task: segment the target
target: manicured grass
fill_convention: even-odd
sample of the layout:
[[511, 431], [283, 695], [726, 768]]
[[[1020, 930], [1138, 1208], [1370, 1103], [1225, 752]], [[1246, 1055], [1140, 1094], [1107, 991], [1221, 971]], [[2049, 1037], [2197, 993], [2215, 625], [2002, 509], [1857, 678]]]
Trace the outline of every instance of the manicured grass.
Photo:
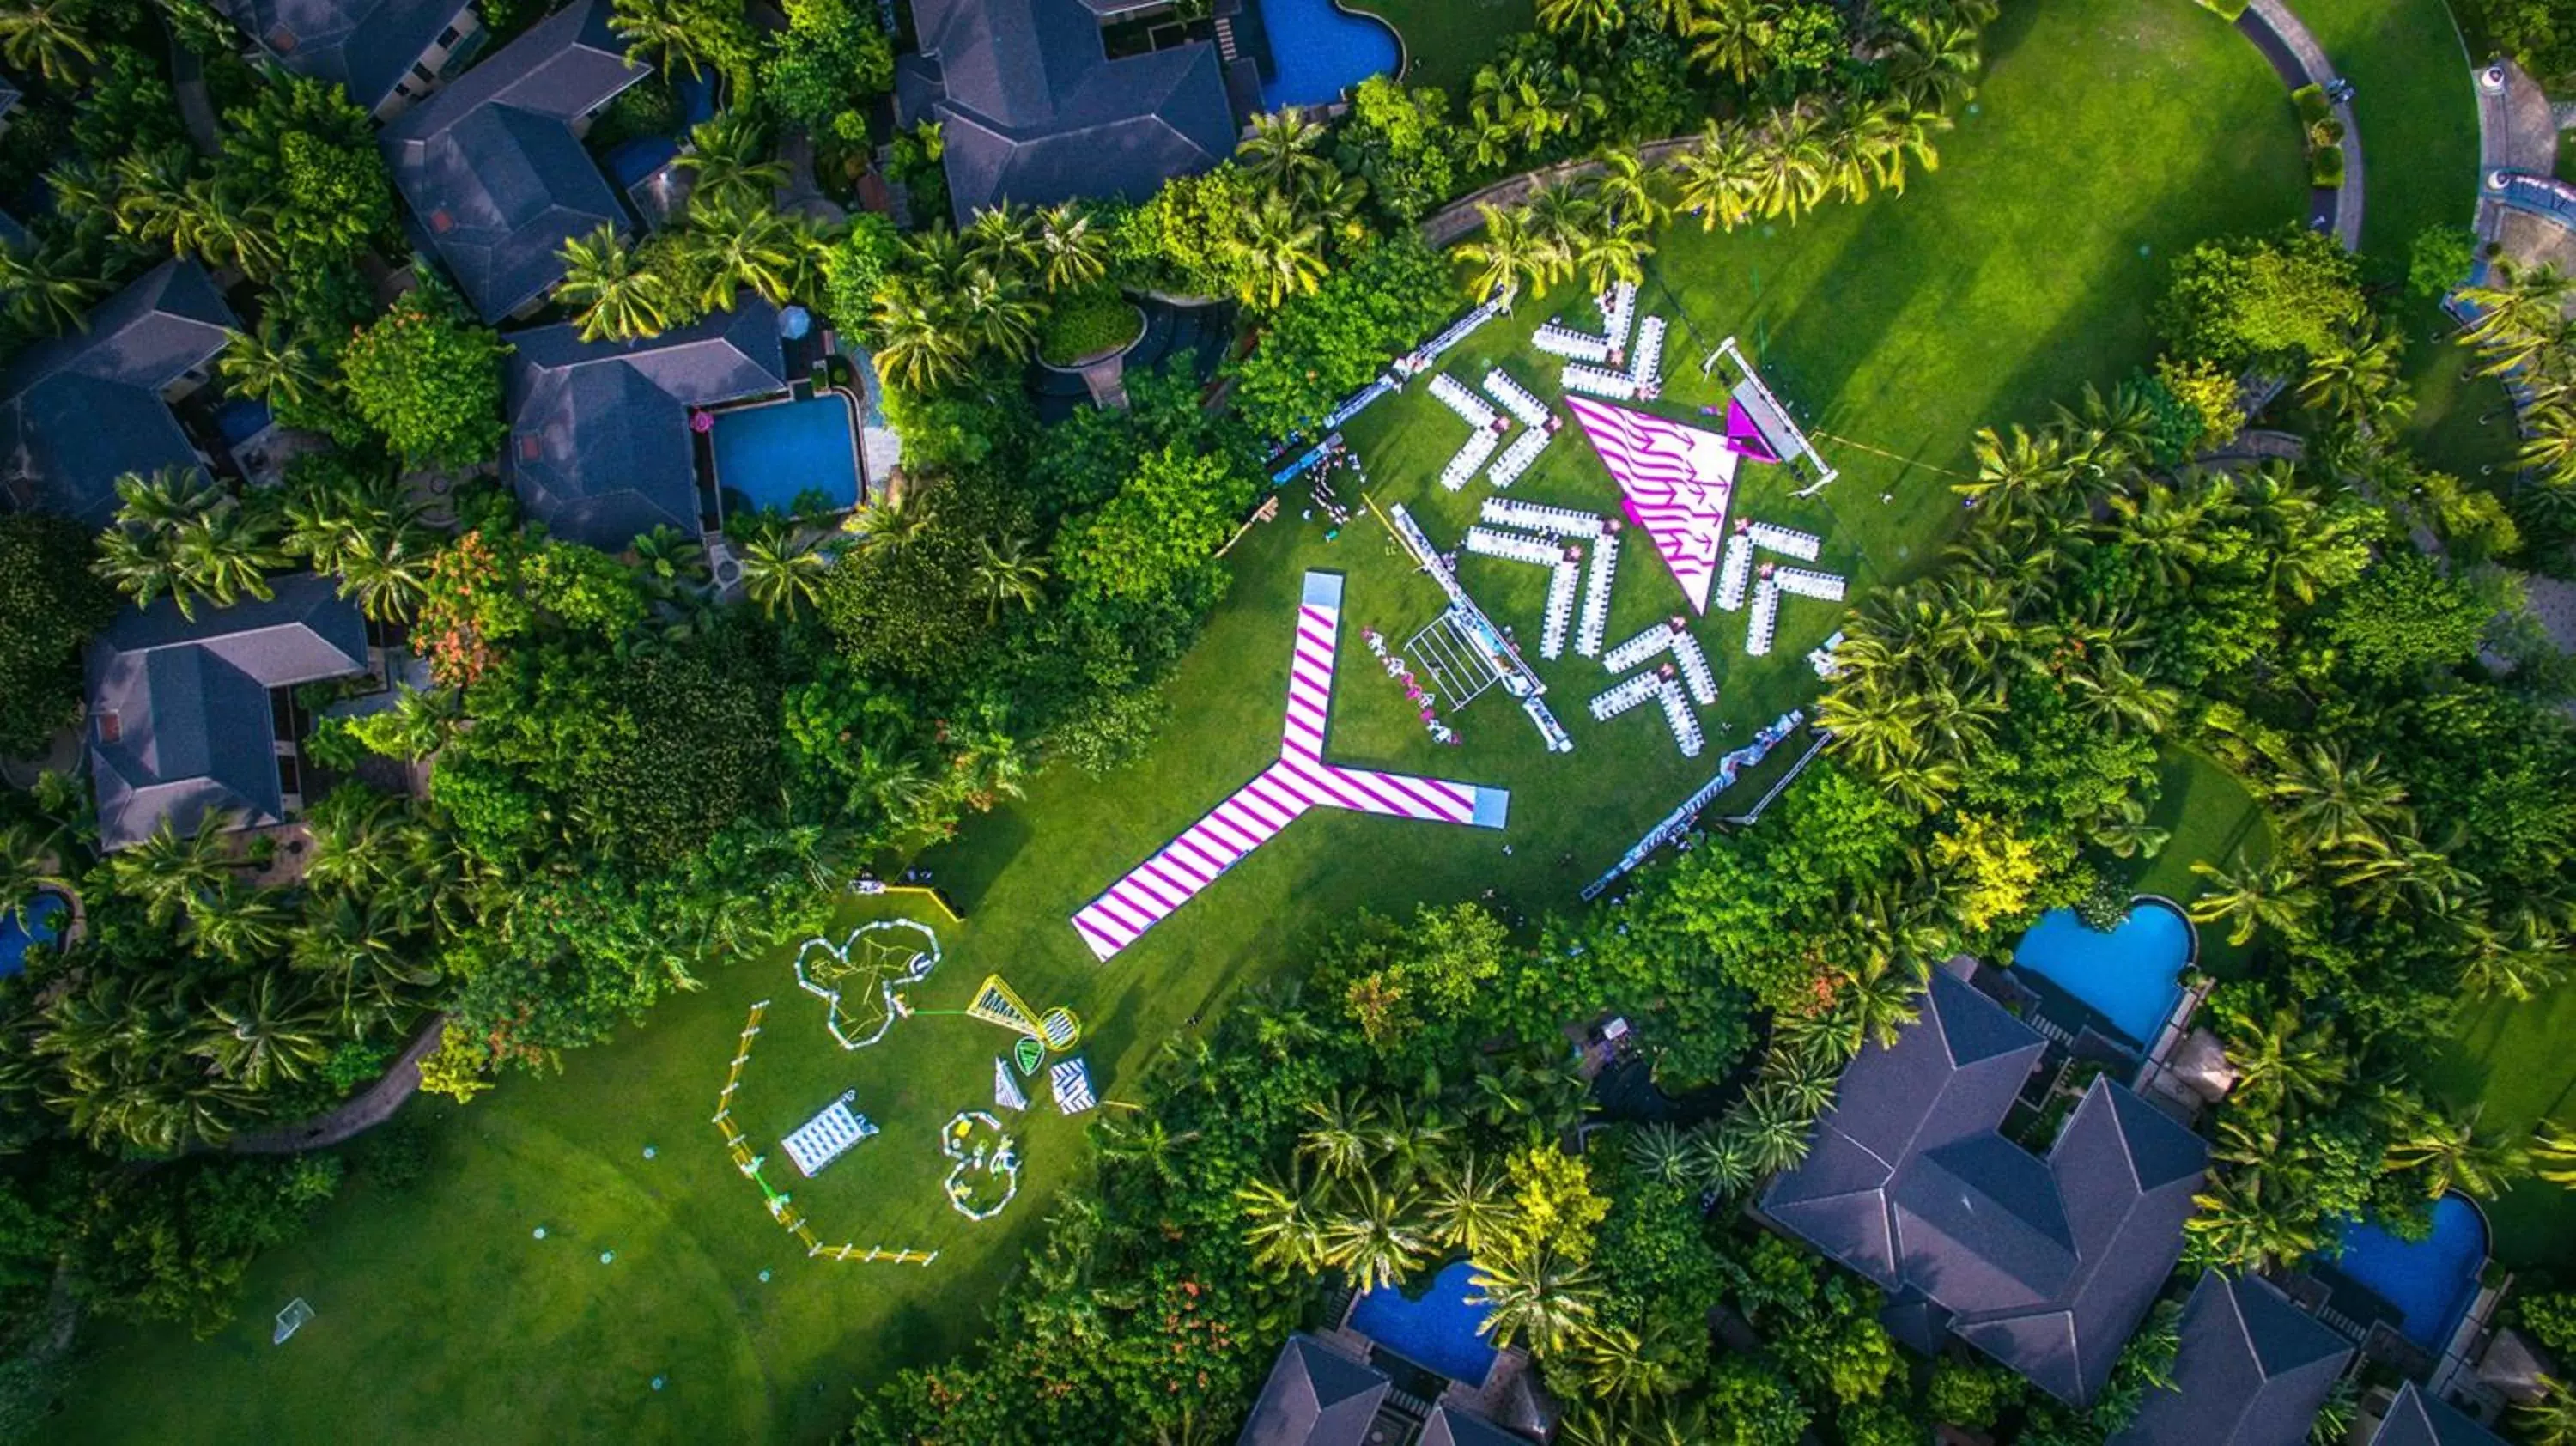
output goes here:
[[1346, 9], [1383, 18], [1399, 31], [1407, 60], [1404, 83], [1440, 87], [1462, 106], [1476, 70], [1489, 62], [1497, 45], [1510, 34], [1533, 27], [1536, 0], [1340, 0]]
[[[2273, 846], [2269, 827], [2256, 801], [2229, 769], [2195, 750], [2176, 746], [2159, 759], [2160, 787], [2148, 822], [2171, 833], [2164, 847], [2141, 871], [2136, 892], [2164, 896], [2188, 907], [2207, 887], [2191, 866], [2200, 861], [2227, 868], [2240, 853], [2250, 863], [2269, 859]], [[2198, 926], [2199, 967], [2224, 979], [2242, 971], [2252, 945], [2231, 945], [2224, 926]]]
[[[2483, 1104], [2482, 1124], [2487, 1128], [2521, 1133], [2548, 1119], [2576, 1127], [2576, 1057], [2567, 1044], [2576, 1037], [2576, 979], [2528, 1003], [2497, 1001], [2466, 1005], [2451, 1048], [2424, 1081], [2439, 1096], [2458, 1105]], [[2494, 1254], [2511, 1267], [2576, 1268], [2576, 1190], [2528, 1180], [2486, 1206], [2495, 1233]]]
[[[848, 1419], [848, 1388], [964, 1343], [1083, 1155], [1080, 1131], [1042, 1104], [1018, 1117], [1028, 1166], [1019, 1200], [994, 1223], [971, 1226], [940, 1200], [936, 1130], [956, 1109], [987, 1103], [1001, 1031], [951, 1015], [986, 973], [1002, 972], [1035, 1007], [1073, 1006], [1101, 1093], [1130, 1095], [1157, 1048], [1297, 958], [1311, 934], [1356, 912], [1496, 895], [1510, 912], [1559, 907], [1708, 770], [1679, 758], [1652, 711], [1594, 726], [1581, 705], [1607, 678], [1588, 663], [1546, 669], [1579, 751], [1555, 758], [1499, 696], [1461, 715], [1462, 747], [1436, 748], [1357, 640], [1364, 625], [1404, 640], [1438, 605], [1365, 513], [1330, 542], [1297, 498], [1236, 550], [1233, 591], [1168, 689], [1174, 723], [1148, 759], [1116, 778], [1053, 775], [926, 862], [970, 918], [940, 931], [948, 956], [884, 1044], [847, 1055], [831, 1045], [780, 956], [708, 967], [705, 991], [674, 1000], [615, 1043], [570, 1057], [560, 1078], [514, 1080], [468, 1107], [416, 1106], [436, 1135], [437, 1170], [405, 1196], [359, 1192], [252, 1273], [243, 1323], [208, 1345], [162, 1330], [107, 1335], [56, 1436], [82, 1441], [406, 1439], [822, 1440]], [[1672, 233], [1646, 302], [1672, 319], [1670, 414], [1716, 397], [1696, 372], [1708, 345], [1741, 334], [1785, 394], [1815, 411], [1844, 477], [1819, 499], [1793, 504], [1777, 477], [1747, 476], [1744, 512], [1827, 532], [1826, 562], [1865, 586], [1904, 576], [1932, 559], [1959, 509], [1944, 487], [1976, 424], [2033, 417], [2087, 380], [2108, 384], [2152, 355], [2142, 316], [2168, 256], [2206, 233], [2279, 226], [2303, 204], [2297, 143], [2253, 48], [2198, 10], [2157, 0], [2059, 0], [2003, 19], [1982, 103], [1909, 195], [1736, 236]], [[1310, 566], [1349, 576], [1332, 756], [1512, 788], [1507, 835], [1330, 814], [1304, 819], [1111, 964], [1094, 964], [1065, 921], [1076, 906], [1276, 755], [1293, 599]], [[886, 1132], [810, 1183], [774, 1155], [769, 1175], [828, 1238], [942, 1249], [930, 1270], [810, 1262], [769, 1219], [707, 1122], [748, 1003], [773, 1000], [736, 1112], [766, 1142], [847, 1089]], [[1462, 436], [1457, 421], [1416, 387], [1350, 429], [1378, 500], [1417, 503], [1437, 538], [1452, 541], [1471, 498], [1438, 494], [1430, 476]], [[1713, 751], [1817, 688], [1800, 655], [1835, 625], [1830, 608], [1793, 601], [1769, 659], [1743, 658], [1739, 614], [1698, 623], [1725, 692], [1709, 723]], [[1453, 368], [1473, 379], [1491, 354], [1550, 397], [1555, 378], [1513, 344], [1553, 309], [1590, 319], [1581, 298], [1558, 292], [1481, 334]], [[1610, 485], [1569, 433], [1514, 494], [1606, 510]], [[1623, 558], [1612, 640], [1674, 610], [1679, 593], [1642, 539]], [[1474, 559], [1467, 579], [1525, 638], [1538, 624], [1535, 573]], [[267, 1315], [299, 1293], [320, 1313], [287, 1347], [267, 1345]]]

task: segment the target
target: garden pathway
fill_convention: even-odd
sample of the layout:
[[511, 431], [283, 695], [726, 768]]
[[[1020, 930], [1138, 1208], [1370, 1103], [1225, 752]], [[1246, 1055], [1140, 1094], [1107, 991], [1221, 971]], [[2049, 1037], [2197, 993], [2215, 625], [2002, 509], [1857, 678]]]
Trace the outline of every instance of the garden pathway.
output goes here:
[[170, 58], [174, 98], [184, 126], [194, 146], [204, 155], [214, 156], [221, 147], [215, 111], [204, 75], [202, 60], [177, 39], [165, 21], [163, 31]]
[[[2253, 0], [2236, 24], [2293, 87], [2311, 83], [2328, 88], [2339, 77], [2322, 47], [2284, 0]], [[2330, 202], [2323, 197], [2311, 221], [2321, 229], [2330, 229], [2346, 251], [2359, 250], [2365, 194], [2365, 175], [2360, 130], [2349, 100], [2333, 103], [2333, 115], [2343, 128], [2344, 183], [2331, 192]]]
[[443, 1013], [436, 1015], [373, 1086], [327, 1113], [278, 1129], [237, 1135], [229, 1145], [230, 1152], [245, 1154], [295, 1153], [340, 1143], [388, 1119], [421, 1086], [420, 1061], [437, 1047], [450, 1016]]
[[2520, 173], [2546, 178], [2554, 173], [2558, 140], [2557, 118], [2542, 88], [2514, 61], [2504, 60], [2478, 71], [2474, 85], [2479, 110], [2481, 188], [2474, 230], [2482, 242], [2500, 241], [2506, 207], [2496, 181], [2500, 173]]

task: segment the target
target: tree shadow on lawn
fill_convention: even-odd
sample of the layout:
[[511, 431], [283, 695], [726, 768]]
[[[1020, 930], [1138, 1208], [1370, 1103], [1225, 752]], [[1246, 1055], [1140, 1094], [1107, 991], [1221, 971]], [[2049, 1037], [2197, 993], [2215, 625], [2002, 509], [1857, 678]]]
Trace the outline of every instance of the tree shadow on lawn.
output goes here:
[[936, 886], [960, 915], [971, 918], [978, 913], [996, 881], [1014, 862], [1033, 837], [1025, 802], [1014, 802], [967, 820], [961, 827], [959, 841], [941, 844], [921, 854], [916, 862], [931, 869]]

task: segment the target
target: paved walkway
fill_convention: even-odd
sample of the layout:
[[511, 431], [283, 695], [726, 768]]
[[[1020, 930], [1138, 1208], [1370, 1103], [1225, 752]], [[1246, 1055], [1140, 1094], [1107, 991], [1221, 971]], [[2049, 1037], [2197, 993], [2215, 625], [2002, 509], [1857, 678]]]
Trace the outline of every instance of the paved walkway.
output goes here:
[[171, 64], [174, 98], [185, 129], [197, 150], [210, 158], [220, 151], [220, 138], [216, 115], [200, 58], [176, 39], [165, 20], [162, 28]]
[[[2293, 89], [2308, 83], [2328, 88], [2339, 77], [2321, 46], [2284, 0], [2254, 0], [2236, 23]], [[2345, 159], [2344, 184], [2319, 198], [2310, 220], [2320, 230], [2330, 229], [2345, 250], [2359, 250], [2366, 189], [2366, 177], [2360, 130], [2349, 100], [2335, 103], [2332, 112], [2344, 130], [2341, 145]]]
[[2475, 71], [2472, 83], [2477, 100], [2480, 136], [2481, 180], [2475, 230], [2482, 242], [2501, 240], [2504, 211], [2521, 197], [2508, 195], [2512, 183], [2499, 180], [2509, 174], [2547, 179], [2554, 174], [2558, 141], [2557, 116], [2541, 87], [2515, 62], [2508, 60]]
[[443, 1013], [434, 1016], [377, 1083], [330, 1112], [279, 1129], [238, 1135], [227, 1146], [233, 1153], [258, 1154], [296, 1153], [340, 1143], [389, 1119], [420, 1087], [419, 1061], [438, 1046], [449, 1016]]

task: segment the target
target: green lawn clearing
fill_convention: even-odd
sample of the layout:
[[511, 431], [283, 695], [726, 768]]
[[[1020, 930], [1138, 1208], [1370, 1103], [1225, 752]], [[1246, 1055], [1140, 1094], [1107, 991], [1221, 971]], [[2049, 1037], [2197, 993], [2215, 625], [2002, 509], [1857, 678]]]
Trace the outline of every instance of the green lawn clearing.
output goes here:
[[1510, 34], [1533, 27], [1536, 0], [1344, 0], [1344, 9], [1380, 17], [1397, 29], [1407, 63], [1401, 79], [1407, 84], [1437, 86], [1448, 92], [1453, 100], [1463, 102], [1476, 70], [1488, 63], [1498, 43]]
[[[2149, 822], [2171, 832], [2166, 844], [2139, 875], [2137, 892], [2165, 897], [2187, 906], [2205, 889], [2205, 882], [2192, 870], [2195, 862], [2228, 868], [2240, 854], [2251, 863], [2269, 859], [2273, 846], [2269, 827], [2256, 801], [2230, 770], [2194, 749], [2175, 747], [2159, 759], [2160, 788]], [[2225, 979], [2242, 970], [2251, 946], [2230, 944], [2225, 926], [2197, 926], [2200, 967]]]
[[[947, 1208], [937, 1132], [958, 1109], [989, 1106], [1003, 1030], [949, 1013], [997, 971], [1035, 1008], [1073, 1007], [1100, 1094], [1127, 1095], [1161, 1046], [1300, 957], [1303, 939], [1355, 913], [1484, 896], [1514, 914], [1562, 906], [1750, 730], [1817, 689], [1801, 654], [1835, 626], [1830, 607], [1792, 600], [1771, 657], [1744, 658], [1741, 615], [1714, 614], [1695, 625], [1722, 677], [1707, 757], [1682, 761], [1652, 709], [1595, 726], [1581, 705], [1607, 678], [1587, 661], [1544, 669], [1579, 751], [1554, 757], [1499, 696], [1460, 715], [1461, 747], [1436, 747], [1358, 640], [1363, 626], [1402, 640], [1435, 612], [1434, 595], [1365, 512], [1330, 541], [1296, 494], [1236, 549], [1233, 591], [1168, 689], [1173, 722], [1149, 758], [1114, 778], [1055, 774], [924, 862], [969, 918], [935, 921], [946, 957], [881, 1044], [844, 1053], [781, 955], [709, 965], [704, 990], [672, 1001], [614, 1043], [567, 1058], [560, 1077], [515, 1079], [467, 1107], [413, 1106], [435, 1135], [436, 1169], [405, 1194], [355, 1189], [305, 1242], [273, 1253], [252, 1272], [240, 1324], [207, 1344], [159, 1329], [106, 1333], [55, 1436], [85, 1442], [402, 1440], [825, 1440], [848, 1419], [850, 1389], [964, 1344], [1084, 1153], [1081, 1128], [1039, 1101], [1007, 1121], [1027, 1162], [1015, 1203], [980, 1226]], [[2088, 380], [2108, 385], [2153, 355], [2143, 316], [2171, 255], [2206, 234], [2280, 226], [2303, 206], [2299, 152], [2268, 71], [2250, 46], [2197, 9], [2163, 0], [2056, 0], [2001, 20], [1980, 105], [1909, 194], [1731, 237], [1684, 226], [1668, 235], [1643, 304], [1673, 319], [1667, 415], [1716, 399], [1697, 366], [1719, 337], [1741, 335], [1783, 393], [1811, 410], [1844, 479], [1806, 503], [1755, 468], [1739, 494], [1740, 513], [1826, 532], [1825, 565], [1869, 587], [1922, 567], [1959, 513], [1946, 485], [1976, 424], [2034, 417]], [[1348, 576], [1332, 757], [1511, 788], [1507, 834], [1329, 814], [1303, 819], [1114, 961], [1096, 964], [1066, 922], [1073, 909], [1276, 756], [1293, 604], [1309, 567]], [[1447, 544], [1481, 490], [1440, 495], [1431, 477], [1463, 432], [1418, 385], [1350, 428], [1377, 502], [1406, 501]], [[767, 1156], [766, 1174], [827, 1241], [940, 1250], [929, 1269], [810, 1260], [771, 1220], [709, 1121], [750, 1004], [771, 1000], [734, 1108]], [[807, 1182], [773, 1144], [845, 1090], [884, 1132]], [[1519, 344], [1552, 310], [1590, 320], [1581, 298], [1559, 291], [1482, 332], [1450, 367], [1472, 383], [1494, 357], [1550, 398], [1556, 378]], [[1612, 489], [1571, 430], [1512, 495], [1607, 511]], [[1611, 641], [1676, 610], [1680, 593], [1641, 537], [1623, 555]], [[1467, 582], [1527, 638], [1538, 625], [1536, 571], [1475, 558]], [[286, 1346], [269, 1345], [269, 1314], [300, 1294], [318, 1313]], [[919, 906], [854, 900], [842, 926]]]
[[[2515, 1133], [2529, 1130], [2545, 1119], [2576, 1126], [2576, 1057], [2567, 1044], [2576, 1037], [2576, 980], [2524, 1004], [2500, 1000], [2465, 1006], [2460, 1027], [2447, 1053], [2424, 1081], [2440, 1096], [2456, 1104], [2483, 1104], [2482, 1125]], [[2487, 1205], [2497, 1259], [2514, 1268], [2548, 1267], [2565, 1270], [2576, 1266], [2576, 1190], [2529, 1180]]]

